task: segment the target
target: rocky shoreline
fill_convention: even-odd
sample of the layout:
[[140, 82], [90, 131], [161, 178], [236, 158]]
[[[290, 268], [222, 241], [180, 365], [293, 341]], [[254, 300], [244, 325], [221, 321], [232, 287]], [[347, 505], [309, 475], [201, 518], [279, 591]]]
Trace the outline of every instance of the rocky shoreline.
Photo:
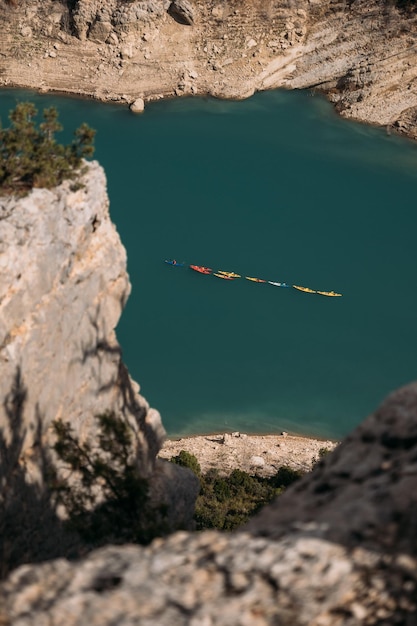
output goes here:
[[166, 440], [159, 454], [159, 458], [170, 459], [184, 450], [192, 454], [197, 458], [204, 473], [211, 469], [217, 469], [221, 475], [228, 475], [232, 470], [237, 469], [262, 476], [271, 476], [282, 466], [288, 466], [295, 470], [309, 471], [320, 458], [322, 451], [331, 451], [338, 445], [336, 441], [315, 439], [285, 433], [274, 435], [248, 435], [243, 433], [235, 432], [233, 433], [213, 434], [187, 437]]
[[151, 0], [124, 2], [117, 0], [76, 0], [70, 3], [58, 3], [51, 0], [28, 0], [24, 3], [0, 1], [0, 17], [3, 27], [0, 36], [0, 87], [18, 87], [121, 103], [139, 112], [152, 100], [196, 95], [232, 99], [246, 98], [258, 91], [277, 88], [294, 89], [313, 89], [326, 95], [341, 115], [367, 123], [386, 127], [388, 132], [396, 132], [417, 139], [417, 68], [415, 60], [417, 12], [411, 3], [386, 4], [380, 1], [302, 0], [296, 5], [260, 0], [221, 3], [216, 0]]

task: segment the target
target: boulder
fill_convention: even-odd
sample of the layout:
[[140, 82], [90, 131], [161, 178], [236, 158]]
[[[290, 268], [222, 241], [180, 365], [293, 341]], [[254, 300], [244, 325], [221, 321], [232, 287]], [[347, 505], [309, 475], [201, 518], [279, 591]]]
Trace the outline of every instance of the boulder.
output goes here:
[[265, 465], [265, 461], [264, 458], [255, 455], [250, 458], [250, 463], [251, 467], [255, 468], [259, 468], [264, 466]]
[[193, 25], [195, 20], [195, 12], [193, 7], [191, 3], [186, 0], [173, 0], [169, 6], [168, 10], [168, 14], [179, 23], [185, 25]]
[[109, 37], [113, 34], [112, 26], [110, 22], [103, 21], [97, 18], [92, 25], [88, 33], [88, 39], [100, 43], [106, 42]]
[[145, 106], [144, 100], [142, 98], [138, 98], [133, 102], [131, 103], [129, 107], [132, 112], [135, 113], [139, 113], [139, 114], [144, 112]]

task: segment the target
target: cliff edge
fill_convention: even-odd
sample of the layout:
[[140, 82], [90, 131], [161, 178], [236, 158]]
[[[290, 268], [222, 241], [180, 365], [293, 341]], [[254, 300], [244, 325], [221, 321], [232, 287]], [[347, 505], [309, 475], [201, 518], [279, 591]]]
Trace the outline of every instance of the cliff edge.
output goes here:
[[54, 190], [36, 189], [23, 199], [0, 198], [0, 230], [0, 394], [3, 399], [1, 426], [7, 426], [7, 410], [17, 384], [24, 395], [25, 431], [24, 452], [29, 457], [37, 435], [37, 425], [41, 420], [45, 438], [52, 421], [62, 417], [68, 419], [82, 441], [94, 427], [94, 415], [108, 411], [124, 414], [132, 418], [142, 452], [140, 460], [142, 472], [146, 475], [152, 471], [155, 455], [161, 446], [165, 434], [158, 412], [150, 407], [139, 394], [139, 387], [130, 379], [121, 357], [121, 350], [114, 331], [131, 289], [126, 269], [126, 253], [110, 217], [105, 177], [102, 169], [96, 162], [89, 165], [79, 190], [69, 180]]
[[[35, 189], [24, 198], [0, 197], [0, 558], [0, 576], [7, 557], [11, 564], [67, 554], [64, 539], [53, 536], [52, 527], [59, 527], [52, 510], [45, 519], [49, 502], [43, 499], [46, 461], [54, 440], [53, 422], [59, 419], [70, 425], [79, 442], [96, 441], [98, 428], [96, 416], [111, 413], [124, 419], [132, 435], [132, 454], [139, 475], [149, 481], [151, 496], [155, 504], [167, 506], [170, 529], [190, 527], [198, 484], [193, 474], [156, 458], [166, 435], [159, 415], [139, 393], [139, 385], [131, 379], [124, 364], [115, 329], [130, 291], [130, 284], [126, 268], [126, 253], [110, 217], [105, 175], [98, 162], [91, 162], [78, 184], [68, 181], [51, 190]], [[42, 536], [26, 537], [27, 545], [20, 550], [16, 547], [31, 523], [27, 516], [32, 516]], [[21, 503], [27, 498], [26, 514]]]

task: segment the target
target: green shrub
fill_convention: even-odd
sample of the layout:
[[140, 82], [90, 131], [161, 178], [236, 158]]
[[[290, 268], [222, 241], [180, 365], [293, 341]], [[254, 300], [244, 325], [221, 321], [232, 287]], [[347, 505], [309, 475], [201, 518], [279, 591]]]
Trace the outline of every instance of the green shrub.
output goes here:
[[277, 488], [284, 489], [286, 488], [295, 482], [303, 475], [302, 471], [293, 469], [288, 466], [283, 466], [278, 469], [276, 474], [269, 479], [271, 484], [272, 485]]
[[222, 530], [231, 530], [244, 524], [262, 506], [273, 498], [275, 494], [275, 489], [269, 485], [265, 479], [250, 475], [240, 470], [234, 470], [228, 477], [220, 477], [217, 472], [211, 471], [201, 477], [201, 491], [196, 503], [196, 524], [198, 529], [216, 528]]
[[312, 465], [313, 467], [319, 464], [332, 450], [326, 447], [323, 447], [319, 449], [318, 453], [318, 457], [313, 457], [312, 461]]
[[74, 480], [68, 481], [54, 475], [50, 485], [59, 503], [63, 504], [68, 514], [68, 526], [79, 533], [86, 542], [93, 546], [98, 546], [107, 543], [118, 543], [131, 542], [144, 544], [165, 533], [167, 529], [165, 519], [166, 511], [163, 506], [156, 508], [151, 506], [148, 491], [148, 481], [140, 476], [135, 461], [132, 457], [132, 432], [127, 422], [111, 413], [97, 416], [99, 431], [95, 448], [88, 441], [82, 444], [74, 436], [70, 425], [59, 420], [54, 422], [56, 438], [54, 449], [60, 459], [70, 471]]
[[288, 467], [282, 467], [272, 478], [264, 478], [236, 469], [231, 472], [229, 476], [220, 476], [218, 469], [211, 469], [203, 475], [197, 459], [194, 455], [182, 450], [178, 456], [172, 458], [171, 461], [177, 464], [190, 469], [197, 475], [200, 481], [200, 493], [197, 499], [195, 513], [196, 529], [201, 530], [211, 529], [232, 530], [244, 524], [263, 506], [270, 502], [288, 486], [303, 474]]
[[56, 142], [55, 134], [63, 129], [58, 120], [57, 110], [53, 107], [43, 109], [43, 121], [37, 126], [36, 117], [38, 112], [34, 104], [29, 102], [24, 102], [18, 104], [9, 114], [10, 128], [0, 128], [0, 194], [24, 195], [35, 187], [53, 188], [67, 179], [75, 179], [83, 171], [82, 166], [83, 159], [93, 156], [94, 150], [93, 145], [95, 132], [84, 123], [75, 131], [73, 140], [70, 144], [65, 146]]
[[188, 468], [191, 470], [199, 477], [201, 476], [201, 468], [199, 463], [196, 457], [190, 453], [182, 449], [178, 455], [171, 458], [171, 462], [180, 466]]
[[319, 458], [321, 459], [323, 458], [331, 452], [331, 450], [330, 449], [326, 447], [323, 447], [319, 449]]

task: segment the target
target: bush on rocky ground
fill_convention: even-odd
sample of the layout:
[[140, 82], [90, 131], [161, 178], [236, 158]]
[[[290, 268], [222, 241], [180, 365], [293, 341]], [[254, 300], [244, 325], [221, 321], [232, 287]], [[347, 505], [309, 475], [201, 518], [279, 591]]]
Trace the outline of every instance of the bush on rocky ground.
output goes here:
[[287, 487], [301, 477], [302, 473], [286, 466], [280, 467], [276, 474], [268, 478], [252, 475], [238, 469], [233, 470], [229, 476], [221, 476], [218, 470], [210, 470], [203, 475], [197, 459], [194, 455], [182, 450], [178, 456], [172, 457], [171, 462], [189, 468], [196, 474], [200, 481], [201, 488], [196, 504], [195, 521], [198, 530], [214, 529], [223, 530], [233, 530], [243, 525], [262, 507], [270, 502]]

